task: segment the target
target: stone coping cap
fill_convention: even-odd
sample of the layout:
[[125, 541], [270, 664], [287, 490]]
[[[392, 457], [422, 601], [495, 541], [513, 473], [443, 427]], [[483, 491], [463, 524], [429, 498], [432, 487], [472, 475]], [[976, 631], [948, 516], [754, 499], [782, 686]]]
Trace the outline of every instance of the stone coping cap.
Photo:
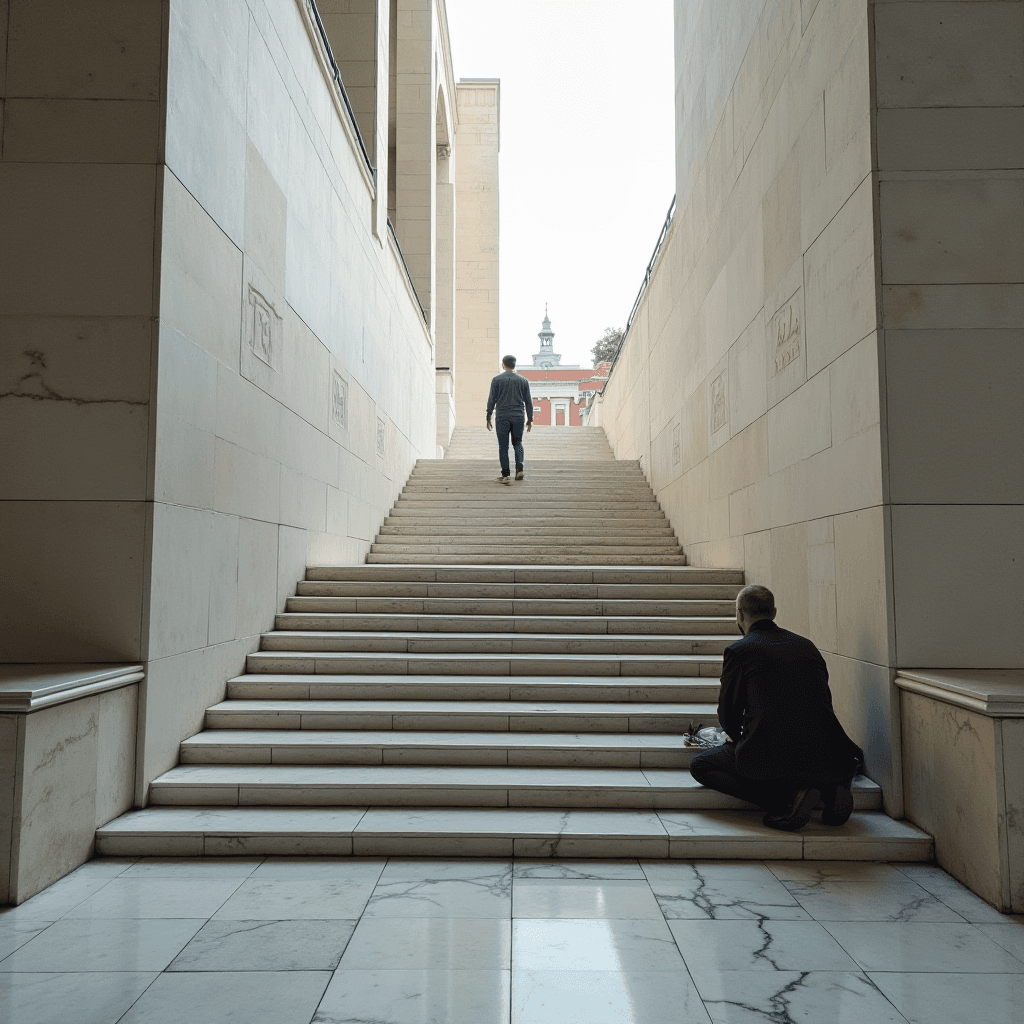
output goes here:
[[118, 688], [144, 679], [143, 665], [136, 664], [0, 664], [0, 712], [30, 712], [68, 702], [86, 696]]
[[993, 717], [1024, 717], [1024, 669], [906, 669], [898, 671], [895, 682], [898, 687]]

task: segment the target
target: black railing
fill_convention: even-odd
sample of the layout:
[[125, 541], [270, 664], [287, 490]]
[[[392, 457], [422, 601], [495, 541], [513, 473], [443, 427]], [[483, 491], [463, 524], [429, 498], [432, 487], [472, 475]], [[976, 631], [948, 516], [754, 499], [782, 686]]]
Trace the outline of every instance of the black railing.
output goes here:
[[408, 282], [420, 310], [424, 323], [429, 327], [429, 319], [420, 299], [410, 270], [408, 266], [391, 220], [388, 218], [387, 225], [389, 234], [398, 254]]
[[332, 70], [334, 81], [337, 87], [347, 112], [366, 165], [372, 176], [376, 182], [376, 170], [371, 161], [353, 109], [331, 48], [327, 33], [314, 0], [305, 0], [318, 31], [328, 61]]
[[631, 327], [635, 319], [648, 286], [674, 215], [677, 197], [673, 196], [667, 215], [662, 227], [651, 257], [646, 269], [643, 281], [619, 341], [609, 372], [609, 380], [615, 367]]

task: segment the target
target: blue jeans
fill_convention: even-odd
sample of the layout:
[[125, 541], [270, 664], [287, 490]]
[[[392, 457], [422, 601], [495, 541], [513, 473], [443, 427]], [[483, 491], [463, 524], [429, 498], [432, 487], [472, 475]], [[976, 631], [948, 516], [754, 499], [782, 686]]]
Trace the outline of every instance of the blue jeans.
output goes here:
[[523, 437], [525, 425], [525, 419], [499, 415], [496, 419], [496, 430], [502, 476], [510, 476], [510, 468], [508, 450], [510, 434], [514, 448], [515, 460], [517, 468], [524, 465]]

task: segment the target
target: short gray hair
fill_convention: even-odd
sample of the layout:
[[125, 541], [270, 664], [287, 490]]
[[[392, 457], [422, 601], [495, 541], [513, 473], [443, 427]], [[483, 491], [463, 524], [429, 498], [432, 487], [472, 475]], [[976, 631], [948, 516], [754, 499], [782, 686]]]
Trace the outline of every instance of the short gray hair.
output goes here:
[[761, 585], [753, 584], [744, 587], [737, 596], [736, 600], [738, 609], [750, 616], [769, 617], [775, 614], [776, 610], [774, 595], [768, 588]]

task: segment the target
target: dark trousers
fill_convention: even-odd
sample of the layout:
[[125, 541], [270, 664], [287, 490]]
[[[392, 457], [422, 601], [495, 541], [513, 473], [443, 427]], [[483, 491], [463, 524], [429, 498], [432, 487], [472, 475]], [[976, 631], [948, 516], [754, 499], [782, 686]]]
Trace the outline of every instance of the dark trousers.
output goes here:
[[708, 750], [694, 757], [689, 767], [693, 778], [703, 786], [757, 805], [768, 811], [774, 811], [786, 808], [802, 784], [797, 780], [761, 780], [749, 778], [740, 774], [737, 769], [734, 744], [728, 743]]
[[517, 468], [524, 466], [524, 460], [523, 437], [525, 425], [525, 419], [505, 416], [499, 414], [496, 419], [496, 430], [502, 476], [510, 476], [510, 467], [508, 449], [510, 436], [514, 448], [515, 460]]

